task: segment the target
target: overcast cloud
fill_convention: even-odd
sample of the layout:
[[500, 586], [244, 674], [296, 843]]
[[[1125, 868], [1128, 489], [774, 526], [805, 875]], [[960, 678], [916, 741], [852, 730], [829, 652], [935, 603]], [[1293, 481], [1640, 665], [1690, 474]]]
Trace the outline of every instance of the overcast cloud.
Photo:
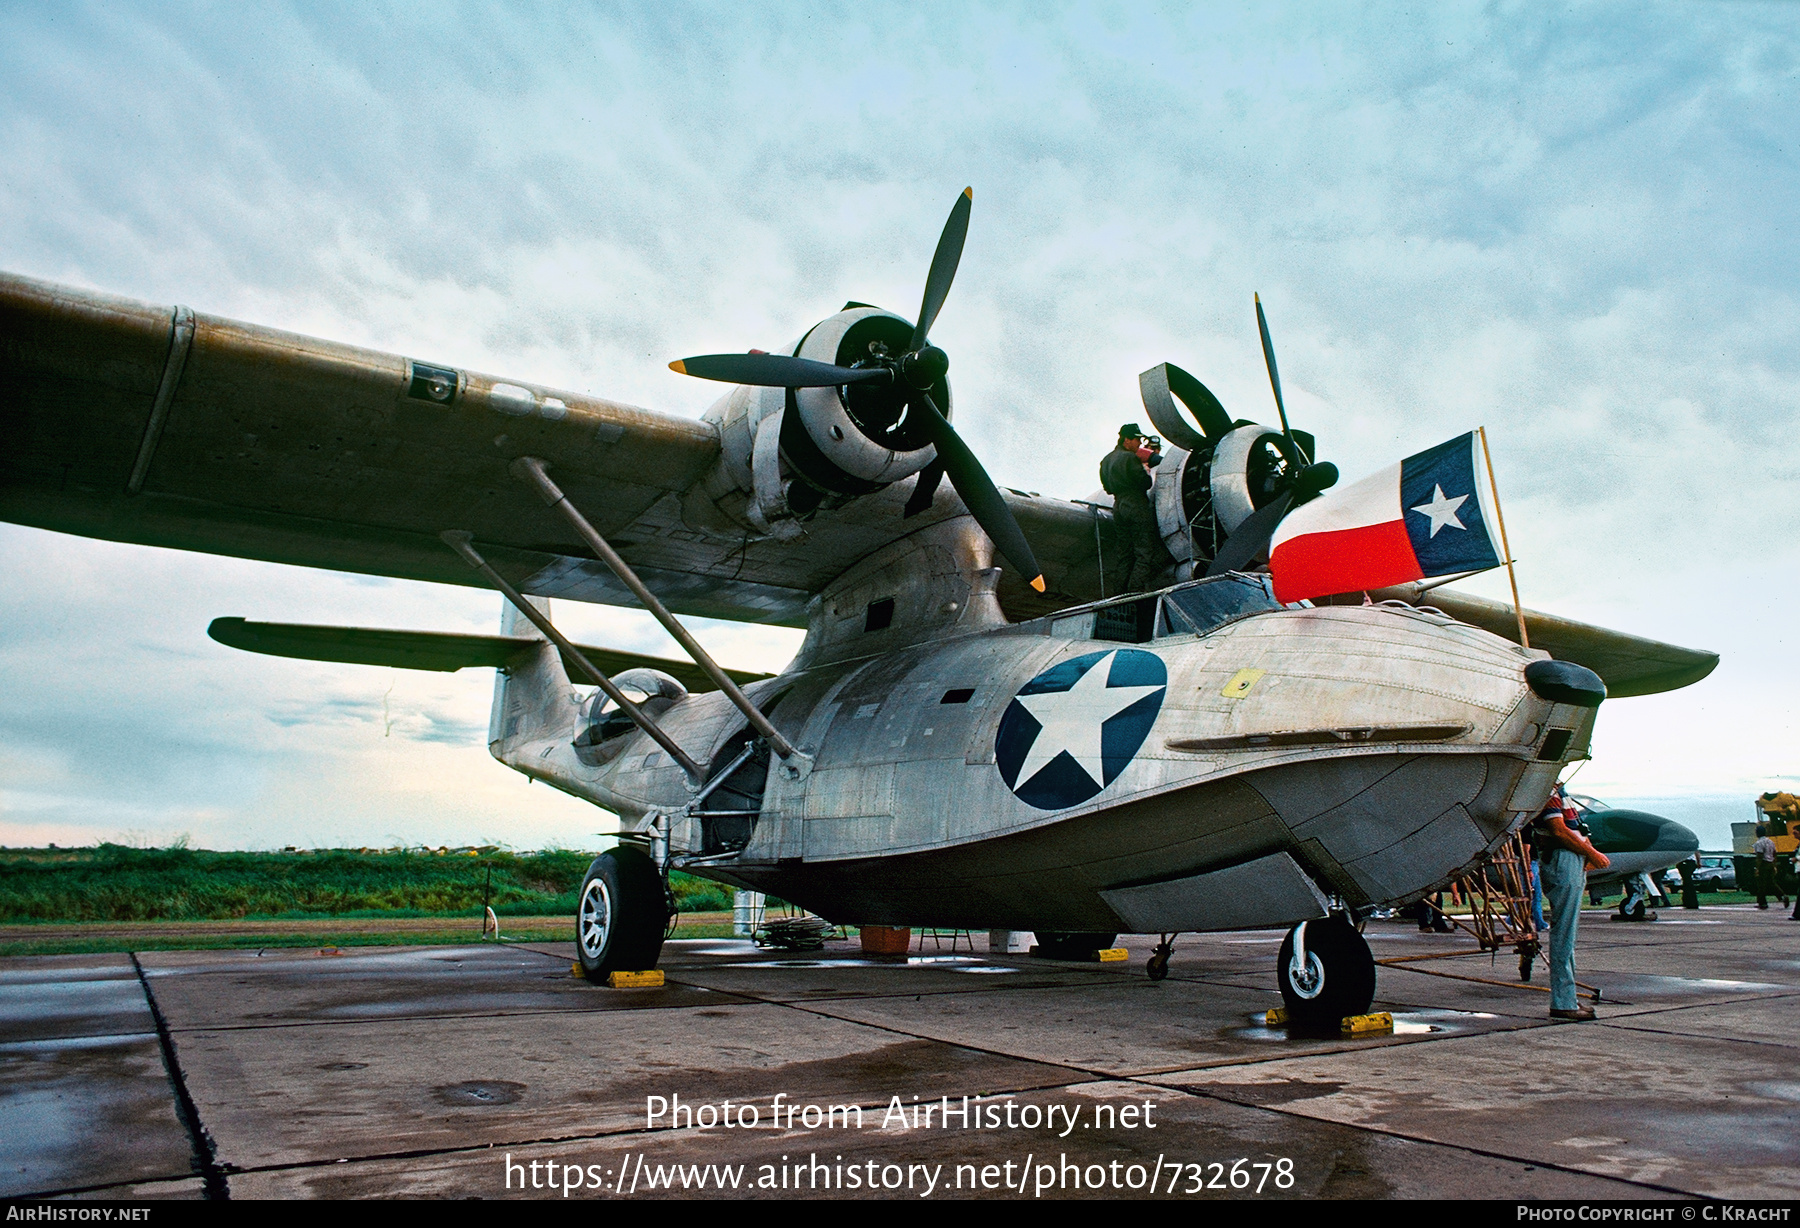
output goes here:
[[[959, 425], [1002, 484], [1080, 497], [1115, 427], [1140, 416], [1135, 373], [1169, 359], [1200, 375], [1236, 415], [1272, 415], [1250, 304], [1255, 289], [1268, 306], [1292, 414], [1351, 479], [1483, 422], [1490, 427], [1526, 603], [1726, 655], [1714, 677], [1685, 692], [1606, 705], [1583, 785], [1604, 797], [1747, 797], [1794, 778], [1795, 410], [1800, 377], [1794, 133], [1800, 131], [1800, 11], [1778, 5], [1345, 7], [844, 6], [328, 7], [14, 4], [0, 8], [0, 268], [697, 415], [716, 391], [665, 369], [673, 356], [782, 344], [851, 297], [912, 313], [942, 218], [965, 183], [976, 188], [970, 243], [934, 338], [952, 353]], [[489, 762], [482, 746], [490, 679], [302, 664], [236, 654], [203, 636], [212, 616], [486, 630], [498, 604], [486, 595], [89, 542], [0, 526], [0, 844], [191, 833], [203, 844], [589, 841], [602, 816]], [[733, 664], [777, 669], [797, 645], [794, 633], [713, 625], [704, 633]], [[560, 607], [558, 617], [621, 646], [673, 651], [642, 615]]]

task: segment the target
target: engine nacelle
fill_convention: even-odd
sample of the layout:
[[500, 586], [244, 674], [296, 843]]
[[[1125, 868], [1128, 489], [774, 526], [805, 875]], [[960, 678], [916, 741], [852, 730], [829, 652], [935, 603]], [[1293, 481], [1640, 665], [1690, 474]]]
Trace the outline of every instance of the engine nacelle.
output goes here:
[[1204, 569], [1230, 534], [1280, 491], [1279, 478], [1287, 464], [1285, 437], [1277, 430], [1259, 424], [1249, 423], [1235, 426], [1214, 443], [1206, 440], [1195, 452], [1176, 447], [1168, 448], [1158, 468], [1151, 497], [1163, 542], [1178, 564], [1177, 579], [1186, 579]]
[[[904, 387], [864, 385], [797, 389], [738, 386], [707, 411], [705, 418], [719, 426], [722, 449], [718, 465], [684, 500], [683, 517], [697, 527], [741, 533], [743, 527], [781, 538], [798, 537], [805, 520], [916, 474], [936, 457], [915, 416], [907, 414]], [[787, 352], [795, 356], [849, 367], [881, 353], [896, 355], [906, 352], [914, 326], [902, 316], [854, 303], [811, 329]], [[947, 417], [951, 411], [951, 391], [943, 379], [929, 393]]]

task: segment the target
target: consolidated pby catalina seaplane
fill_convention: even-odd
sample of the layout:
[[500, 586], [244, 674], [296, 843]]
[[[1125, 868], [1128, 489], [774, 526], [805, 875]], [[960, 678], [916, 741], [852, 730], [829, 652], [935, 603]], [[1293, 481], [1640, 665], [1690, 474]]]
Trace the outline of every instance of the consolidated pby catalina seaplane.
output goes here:
[[[0, 519], [90, 537], [417, 580], [491, 586], [506, 596], [496, 636], [216, 620], [213, 638], [252, 652], [427, 669], [497, 668], [488, 747], [506, 765], [619, 815], [622, 843], [596, 859], [582, 887], [577, 946], [587, 975], [653, 967], [661, 951], [672, 868], [791, 900], [834, 922], [1036, 931], [1044, 953], [1077, 958], [1125, 932], [1163, 934], [1149, 971], [1162, 976], [1176, 932], [1291, 926], [1276, 972], [1294, 1016], [1330, 1020], [1366, 1009], [1375, 990], [1372, 958], [1349, 918], [1429, 892], [1474, 866], [1542, 805], [1566, 763], [1585, 756], [1600, 700], [1682, 687], [1708, 674], [1718, 657], [1524, 610], [1416, 582], [1333, 600], [1280, 601], [1260, 565], [1283, 522], [1336, 480], [1305, 433], [1288, 429], [1265, 324], [1263, 343], [1283, 428], [1232, 418], [1199, 380], [1166, 363], [1139, 378], [1146, 411], [1169, 442], [1151, 497], [1173, 565], [1158, 591], [1106, 594], [1102, 562], [1115, 537], [1105, 503], [999, 490], [953, 428], [948, 356], [928, 338], [959, 263], [972, 197], [963, 193], [942, 233], [916, 320], [853, 302], [780, 351], [686, 358], [675, 370], [735, 385], [698, 421], [480, 373], [16, 277], [0, 275]], [[550, 619], [550, 598], [646, 607], [693, 657], [679, 662], [571, 643]], [[805, 627], [800, 653], [776, 676], [722, 670], [679, 622], [681, 614]], [[1435, 489], [1416, 512], [1434, 539], [1473, 522], [1455, 508], [1480, 490]]]

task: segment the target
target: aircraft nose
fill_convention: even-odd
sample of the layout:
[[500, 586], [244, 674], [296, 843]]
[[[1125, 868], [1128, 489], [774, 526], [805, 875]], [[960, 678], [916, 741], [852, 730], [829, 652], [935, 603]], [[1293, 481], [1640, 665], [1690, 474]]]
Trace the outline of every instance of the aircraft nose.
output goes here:
[[1695, 833], [1684, 825], [1670, 819], [1643, 811], [1614, 809], [1598, 812], [1607, 828], [1623, 835], [1632, 845], [1631, 851], [1666, 853], [1690, 853], [1698, 850], [1699, 842]]
[[1675, 851], [1690, 853], [1697, 851], [1699, 847], [1699, 842], [1696, 834], [1686, 826], [1672, 820], [1662, 819], [1651, 847], [1657, 851]]

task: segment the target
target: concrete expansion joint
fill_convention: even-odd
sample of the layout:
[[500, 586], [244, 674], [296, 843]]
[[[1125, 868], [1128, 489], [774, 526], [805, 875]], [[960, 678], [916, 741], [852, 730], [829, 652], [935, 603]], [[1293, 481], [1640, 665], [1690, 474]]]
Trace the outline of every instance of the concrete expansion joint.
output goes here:
[[202, 1122], [183, 1075], [170, 1029], [136, 953], [130, 952], [129, 957], [152, 1016], [165, 1069], [175, 1094], [177, 1113], [189, 1137], [195, 1174], [201, 1177], [205, 1200], [229, 1200], [230, 1194], [226, 1171], [216, 1160], [216, 1144]]

